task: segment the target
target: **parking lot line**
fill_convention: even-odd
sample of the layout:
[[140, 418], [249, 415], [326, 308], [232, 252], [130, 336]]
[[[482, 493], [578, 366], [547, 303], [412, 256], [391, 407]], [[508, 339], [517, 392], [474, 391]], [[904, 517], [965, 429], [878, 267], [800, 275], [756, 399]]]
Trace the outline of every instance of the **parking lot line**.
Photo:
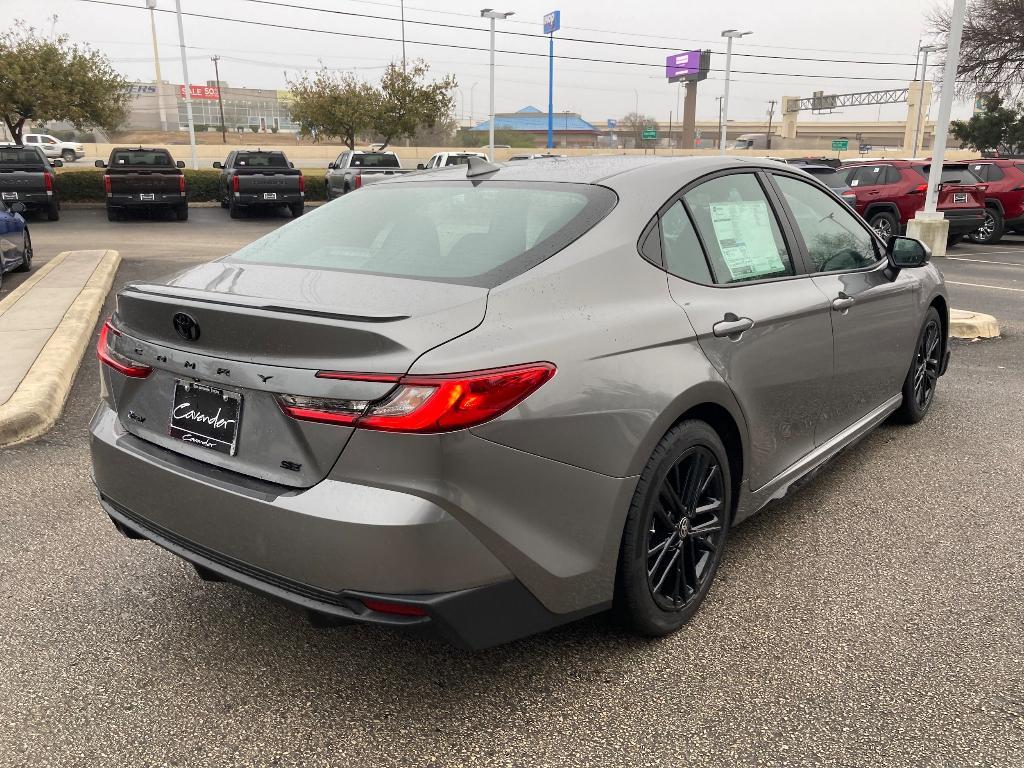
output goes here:
[[990, 289], [999, 290], [1018, 292], [1024, 293], [1024, 289], [1020, 288], [1015, 288], [987, 285], [952, 281], [946, 280], [947, 284]]
[[946, 258], [950, 260], [962, 261], [978, 263], [992, 264], [1005, 265], [1019, 267], [1024, 267], [1024, 264], [1012, 262], [999, 261], [991, 260], [973, 259], [961, 257], [953, 257], [947, 256]]
[[[965, 253], [971, 255], [999, 255], [1012, 254], [1019, 255], [1024, 253], [1024, 249], [1023, 249], [993, 251], [987, 250], [973, 251], [960, 251], [961, 253]], [[958, 258], [956, 257], [946, 257], [949, 258]]]

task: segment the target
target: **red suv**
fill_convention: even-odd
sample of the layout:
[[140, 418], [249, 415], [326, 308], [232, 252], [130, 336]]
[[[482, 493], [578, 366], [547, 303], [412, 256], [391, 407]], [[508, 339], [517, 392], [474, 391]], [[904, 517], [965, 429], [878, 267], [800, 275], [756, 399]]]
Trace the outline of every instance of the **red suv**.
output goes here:
[[968, 165], [973, 174], [986, 183], [985, 200], [986, 208], [983, 226], [968, 236], [975, 243], [988, 244], [998, 243], [1007, 229], [1024, 234], [1024, 160], [998, 158], [986, 159], [971, 161]]
[[[902, 233], [908, 221], [924, 206], [930, 165], [927, 161], [913, 160], [887, 160], [871, 162], [854, 162], [839, 169], [856, 195], [856, 211], [884, 238]], [[972, 174], [967, 163], [945, 163], [938, 192], [937, 208], [950, 223], [949, 244], [957, 242], [964, 236], [982, 227], [985, 221], [985, 185]]]

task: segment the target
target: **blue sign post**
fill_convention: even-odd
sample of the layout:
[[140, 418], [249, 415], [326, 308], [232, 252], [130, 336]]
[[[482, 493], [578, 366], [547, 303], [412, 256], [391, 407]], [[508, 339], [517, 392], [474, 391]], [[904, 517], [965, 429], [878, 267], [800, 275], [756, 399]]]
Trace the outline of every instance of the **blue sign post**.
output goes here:
[[544, 33], [549, 35], [549, 86], [548, 117], [547, 148], [551, 150], [554, 146], [553, 139], [553, 59], [554, 55], [553, 42], [553, 35], [560, 27], [560, 11], [556, 10], [544, 16]]

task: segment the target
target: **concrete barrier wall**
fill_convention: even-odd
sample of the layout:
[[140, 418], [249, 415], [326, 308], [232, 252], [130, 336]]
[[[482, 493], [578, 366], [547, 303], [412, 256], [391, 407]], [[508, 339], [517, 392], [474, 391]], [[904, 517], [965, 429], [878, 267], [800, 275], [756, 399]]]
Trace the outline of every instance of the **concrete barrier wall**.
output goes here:
[[[298, 168], [324, 168], [347, 148], [342, 144], [301, 145], [282, 143], [274, 145], [254, 141], [249, 147], [283, 151]], [[671, 150], [615, 149], [555, 149], [553, 153], [571, 156], [617, 155], [655, 155], [662, 156], [717, 155], [718, 149]], [[857, 159], [861, 156], [855, 151], [837, 153], [823, 150], [805, 149], [764, 150], [750, 150], [728, 151], [729, 155], [752, 157], [837, 157], [844, 159]], [[397, 153], [404, 168], [415, 168], [417, 163], [426, 162], [434, 153], [446, 151], [463, 151], [467, 148], [449, 147], [414, 147], [394, 146], [388, 148]], [[197, 153], [200, 168], [209, 168], [215, 160], [223, 161], [230, 150], [247, 148], [233, 145], [197, 145]], [[111, 150], [116, 144], [85, 144], [86, 158], [68, 167], [72, 168], [91, 167], [94, 160], [108, 158]], [[190, 164], [190, 147], [186, 144], [164, 145], [175, 158]], [[513, 155], [542, 152], [537, 149], [514, 148], [495, 150], [497, 160], [502, 161]], [[951, 150], [946, 153], [947, 160], [959, 160], [977, 157], [978, 153], [970, 150]], [[893, 150], [885, 151], [879, 150], [866, 156], [872, 158], [891, 158], [906, 157], [905, 153]]]

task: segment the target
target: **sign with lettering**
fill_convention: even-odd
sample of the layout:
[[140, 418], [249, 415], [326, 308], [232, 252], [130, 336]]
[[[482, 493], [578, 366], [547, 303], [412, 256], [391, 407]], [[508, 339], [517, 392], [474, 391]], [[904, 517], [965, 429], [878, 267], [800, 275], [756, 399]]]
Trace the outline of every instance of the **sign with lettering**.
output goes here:
[[[217, 100], [220, 96], [218, 87], [213, 86], [190, 85], [189, 92], [192, 99]], [[179, 98], [186, 99], [185, 85], [179, 86]]]

